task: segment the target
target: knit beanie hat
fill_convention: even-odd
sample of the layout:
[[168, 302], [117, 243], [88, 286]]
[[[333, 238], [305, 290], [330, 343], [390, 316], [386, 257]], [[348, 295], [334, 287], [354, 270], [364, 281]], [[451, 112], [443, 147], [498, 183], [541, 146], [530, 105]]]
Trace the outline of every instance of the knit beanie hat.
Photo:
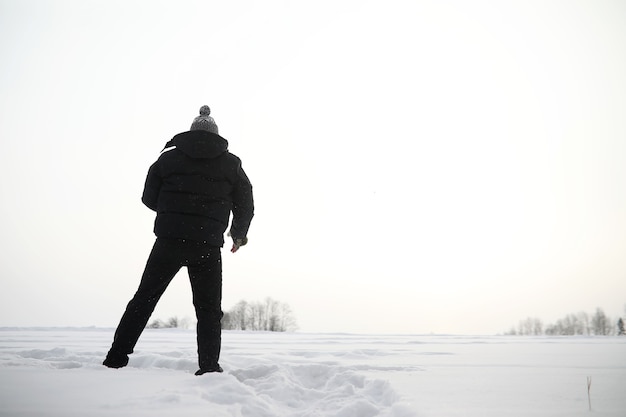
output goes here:
[[203, 130], [218, 134], [218, 127], [213, 119], [210, 115], [210, 109], [208, 105], [204, 105], [199, 109], [200, 116], [196, 117], [193, 122], [191, 126], [190, 130]]

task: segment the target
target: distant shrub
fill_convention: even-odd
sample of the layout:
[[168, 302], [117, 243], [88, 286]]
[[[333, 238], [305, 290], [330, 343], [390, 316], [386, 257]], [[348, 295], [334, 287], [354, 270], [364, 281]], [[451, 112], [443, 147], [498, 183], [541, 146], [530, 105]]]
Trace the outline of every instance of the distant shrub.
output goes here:
[[156, 319], [149, 323], [145, 328], [153, 329], [176, 328], [181, 328], [185, 329], [189, 328], [189, 319], [185, 318], [181, 319], [175, 316], [164, 321], [160, 319]]

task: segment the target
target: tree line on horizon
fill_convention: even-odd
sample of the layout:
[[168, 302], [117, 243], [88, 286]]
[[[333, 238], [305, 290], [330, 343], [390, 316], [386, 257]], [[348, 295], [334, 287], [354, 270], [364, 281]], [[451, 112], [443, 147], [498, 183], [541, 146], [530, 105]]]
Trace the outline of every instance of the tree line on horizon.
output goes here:
[[[295, 317], [289, 305], [268, 297], [261, 301], [250, 302], [245, 300], [239, 301], [235, 306], [225, 313], [221, 323], [223, 330], [239, 330], [284, 332], [297, 330], [297, 326]], [[166, 320], [155, 319], [148, 324], [145, 328], [152, 329], [178, 328], [187, 329], [192, 326], [191, 319], [174, 316]]]
[[517, 327], [512, 327], [505, 335], [534, 335], [567, 336], [586, 335], [593, 336], [626, 335], [624, 321], [621, 317], [617, 319], [610, 319], [601, 308], [597, 308], [593, 314], [589, 314], [583, 311], [576, 314], [569, 314], [553, 323], [545, 324], [540, 319], [532, 317], [520, 321]]

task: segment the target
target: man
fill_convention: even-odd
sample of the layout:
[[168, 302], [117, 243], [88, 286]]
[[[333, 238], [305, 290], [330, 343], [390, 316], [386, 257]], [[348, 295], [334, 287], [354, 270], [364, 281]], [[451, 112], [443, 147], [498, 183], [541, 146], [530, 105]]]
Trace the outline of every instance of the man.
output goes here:
[[159, 299], [177, 272], [185, 265], [188, 269], [197, 319], [198, 375], [210, 372], [222, 372], [219, 362], [221, 343], [221, 319], [223, 315], [221, 308], [222, 284], [221, 249], [232, 211], [233, 218], [229, 234], [233, 238], [232, 253], [247, 243], [247, 234], [254, 212], [252, 186], [241, 165], [240, 159], [228, 151], [228, 142], [220, 136], [208, 106], [202, 106], [189, 131], [178, 134], [168, 142], [159, 158], [149, 169], [142, 198], [143, 203], [157, 213], [154, 229], [157, 238], [149, 257], [137, 292], [129, 303], [116, 331], [112, 345], [103, 364], [111, 368], [120, 368], [125, 366]]

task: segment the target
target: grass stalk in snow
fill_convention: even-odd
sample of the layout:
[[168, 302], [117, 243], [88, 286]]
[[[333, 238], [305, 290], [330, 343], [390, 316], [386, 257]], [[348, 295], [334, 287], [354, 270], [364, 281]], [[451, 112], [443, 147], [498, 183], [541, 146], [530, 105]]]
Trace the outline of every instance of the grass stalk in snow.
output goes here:
[[589, 411], [592, 411], [590, 395], [590, 391], [592, 380], [591, 376], [588, 376], [587, 379], [587, 387], [588, 397]]

